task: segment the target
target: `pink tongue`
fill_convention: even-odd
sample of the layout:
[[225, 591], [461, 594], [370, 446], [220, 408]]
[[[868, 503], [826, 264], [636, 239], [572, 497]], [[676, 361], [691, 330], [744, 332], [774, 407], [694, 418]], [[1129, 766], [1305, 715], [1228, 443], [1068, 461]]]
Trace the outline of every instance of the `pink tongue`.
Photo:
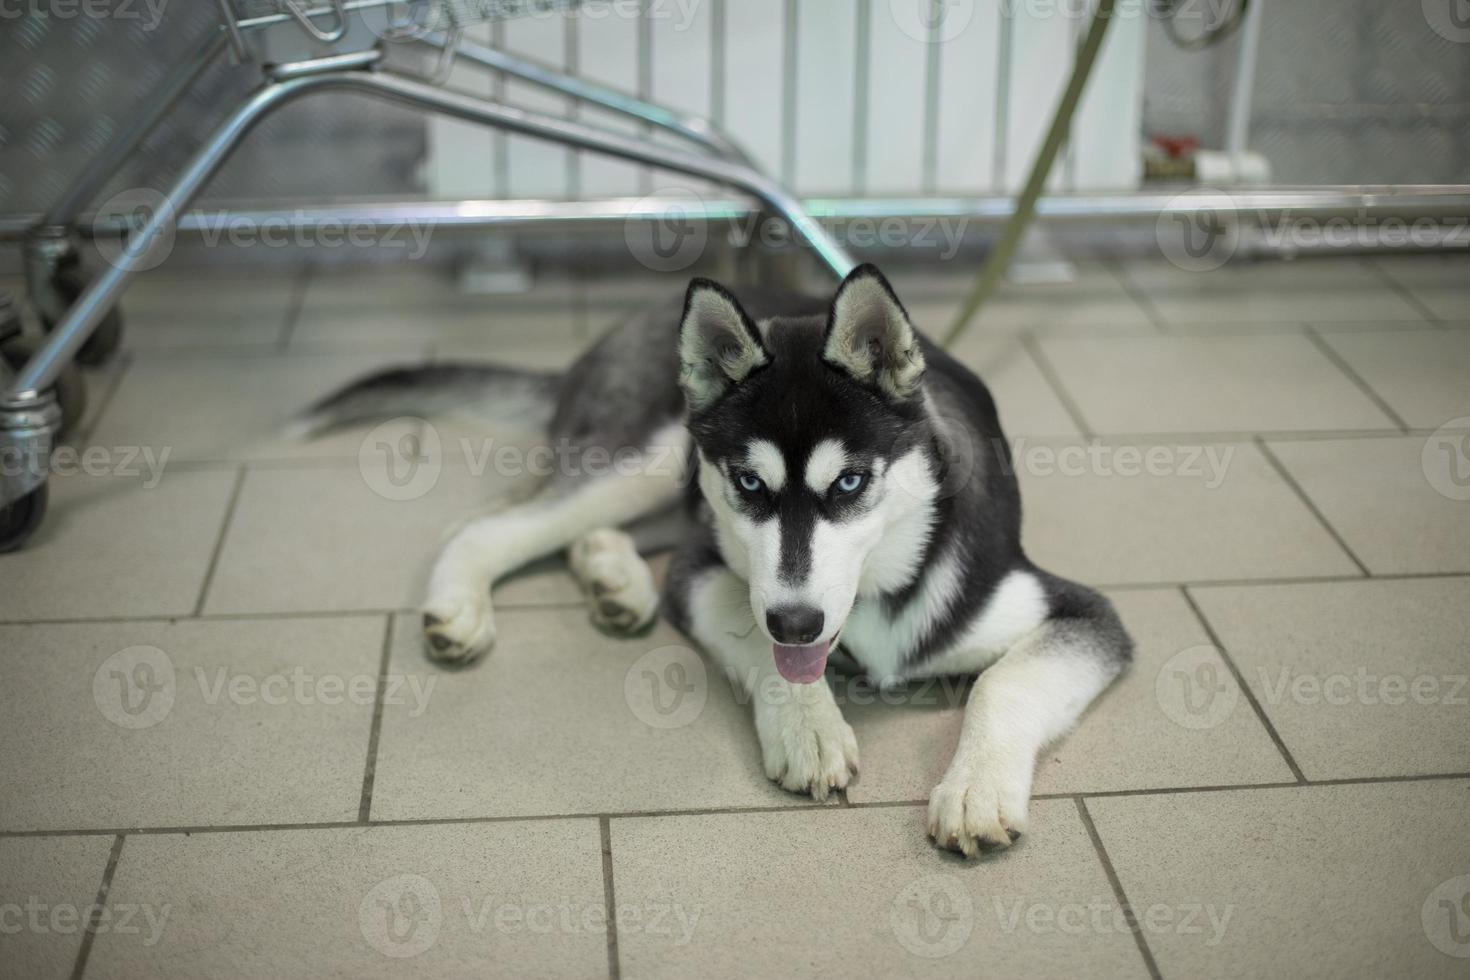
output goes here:
[[811, 645], [791, 645], [773, 644], [773, 654], [778, 671], [783, 678], [790, 682], [803, 684], [815, 682], [823, 677], [830, 644], [828, 642]]

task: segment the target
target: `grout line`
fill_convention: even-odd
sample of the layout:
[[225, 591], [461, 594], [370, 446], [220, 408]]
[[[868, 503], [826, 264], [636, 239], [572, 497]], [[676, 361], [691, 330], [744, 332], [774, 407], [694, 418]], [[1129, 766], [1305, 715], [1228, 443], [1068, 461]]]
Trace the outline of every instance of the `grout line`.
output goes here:
[[360, 798], [358, 821], [364, 824], [369, 822], [374, 785], [389, 664], [395, 628], [396, 614], [390, 613], [385, 619], [384, 634], [373, 711], [370, 726], [366, 760]]
[[1269, 718], [1223, 642], [1187, 587], [1181, 587], [1179, 591], [1206, 633], [1209, 640], [1219, 653], [1243, 694], [1250, 704], [1299, 784], [1304, 784], [1308, 782], [1274, 725]]
[[610, 819], [606, 816], [599, 818], [599, 828], [601, 844], [601, 859], [604, 888], [604, 898], [607, 928], [606, 934], [609, 980], [620, 980], [620, 963], [618, 945], [616, 905], [610, 833]]
[[247, 472], [247, 467], [239, 466], [231, 495], [228, 502], [220, 529], [193, 612], [195, 619], [201, 615], [221, 556], [227, 534], [231, 525]]
[[1363, 577], [1372, 577], [1372, 574], [1306, 493], [1298, 482], [1270, 449], [1265, 440], [1257, 437], [1255, 443], [1261, 452], [1280, 477], [1284, 480], [1332, 538], [1360, 570]]
[[[119, 352], [112, 375], [95, 404], [93, 411], [93, 418], [76, 431], [76, 443], [82, 448], [90, 446], [93, 435], [102, 422], [110, 405], [121, 385], [123, 378], [134, 362], [133, 354], [131, 350]], [[84, 375], [84, 384], [89, 384], [91, 380], [90, 376]]]
[[1112, 890], [1124, 913], [1125, 919], [1149, 974], [1155, 980], [1161, 980], [1161, 974], [1126, 893], [1101, 839], [1100, 835], [1083, 799], [1078, 798], [1074, 801], [1079, 816], [1087, 831]]
[[1121, 287], [1128, 296], [1143, 312], [1158, 333], [1167, 335], [1171, 333], [1170, 325], [1159, 311], [1151, 296], [1135, 282], [1121, 263], [1114, 260], [1105, 260], [1101, 264]]
[[[817, 804], [809, 802], [767, 806], [715, 807], [697, 809], [462, 817], [442, 817], [379, 819], [363, 823], [353, 820], [289, 823], [24, 830], [0, 830], [0, 839], [9, 838], [131, 835], [137, 836], [272, 832], [314, 830], [346, 830], [384, 827], [423, 827], [603, 819], [648, 819], [736, 815], [756, 815], [814, 811], [855, 811], [893, 807], [920, 808], [927, 806], [928, 800], [855, 801], [846, 806]], [[1030, 798], [1035, 801], [1148, 797], [1203, 793], [1285, 789], [1310, 789], [1340, 786], [1360, 786], [1414, 782], [1467, 781], [1470, 771], [1389, 776], [1342, 777], [1298, 782], [1275, 781], [1255, 783], [1047, 793], [1036, 793]]]
[[85, 970], [98, 927], [98, 922], [107, 898], [124, 843], [125, 835], [119, 832], [114, 839], [95, 900], [86, 925], [71, 975], [72, 980], [80, 980]]
[[1408, 285], [1398, 279], [1386, 268], [1378, 264], [1372, 257], [1363, 260], [1386, 285], [1418, 312], [1428, 325], [1442, 329], [1447, 329], [1442, 319], [1410, 289]]
[[1096, 435], [1086, 421], [1079, 407], [1063, 385], [1059, 376], [1040, 348], [1035, 338], [1028, 336], [1021, 338], [1021, 345], [1028, 353], [1045, 379], [1052, 388], [1084, 439], [1092, 439]]
[[1392, 408], [1346, 360], [1309, 324], [1303, 324], [1306, 337], [1331, 362], [1398, 427], [1400, 433], [1408, 433], [1409, 425]]
[[313, 267], [308, 263], [302, 267], [301, 271], [292, 286], [292, 290], [281, 332], [274, 347], [276, 351], [285, 352], [293, 339], [302, 314], [310, 283], [314, 275]]

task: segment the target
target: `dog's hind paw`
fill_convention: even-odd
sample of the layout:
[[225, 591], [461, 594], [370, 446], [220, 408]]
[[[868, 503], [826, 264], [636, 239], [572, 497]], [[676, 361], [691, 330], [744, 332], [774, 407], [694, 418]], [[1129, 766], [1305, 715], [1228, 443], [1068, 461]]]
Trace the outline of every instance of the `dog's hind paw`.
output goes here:
[[600, 628], [619, 634], [635, 633], [649, 625], [657, 613], [659, 598], [650, 568], [638, 552], [630, 536], [616, 529], [604, 528], [588, 533], [573, 544], [569, 552], [569, 564], [588, 598], [591, 620]]
[[972, 857], [983, 851], [1009, 847], [1026, 830], [1029, 787], [1003, 786], [1003, 781], [983, 776], [970, 780], [945, 778], [931, 793], [928, 811], [928, 833], [938, 846]]
[[426, 653], [430, 659], [441, 663], [456, 664], [468, 663], [488, 652], [496, 638], [492, 609], [488, 597], [463, 596], [450, 598], [433, 598], [423, 608], [423, 625]]
[[831, 701], [825, 704], [788, 704], [775, 706], [759, 711], [757, 721], [766, 775], [788, 791], [809, 795], [821, 803], [833, 791], [845, 790], [858, 771], [858, 747], [854, 732]]

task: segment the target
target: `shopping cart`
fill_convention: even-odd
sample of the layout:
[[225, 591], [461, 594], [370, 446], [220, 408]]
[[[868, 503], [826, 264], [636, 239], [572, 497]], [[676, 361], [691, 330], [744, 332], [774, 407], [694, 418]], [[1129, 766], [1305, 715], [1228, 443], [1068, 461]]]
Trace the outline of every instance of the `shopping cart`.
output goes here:
[[[759, 170], [739, 147], [708, 121], [612, 91], [463, 38], [464, 27], [493, 20], [556, 13], [596, 1], [560, 0], [219, 0], [222, 24], [161, 85], [137, 119], [97, 158], [26, 238], [27, 291], [48, 334], [37, 350], [0, 360], [0, 552], [20, 547], [42, 519], [46, 504], [46, 476], [52, 444], [66, 419], [80, 415], [74, 361], [101, 363], [117, 348], [123, 327], [115, 305], [132, 275], [154, 264], [178, 217], [256, 123], [290, 101], [319, 92], [352, 91], [492, 127], [715, 182], [754, 196], [765, 210], [782, 216], [836, 276], [845, 275], [854, 264], [844, 251], [780, 184]], [[260, 67], [263, 81], [224, 118], [127, 234], [117, 254], [93, 279], [84, 273], [77, 246], [76, 219], [109, 178], [187, 92], [204, 71], [225, 53]], [[512, 106], [444, 87], [455, 61], [494, 71], [639, 121], [683, 139], [684, 150]], [[399, 53], [409, 49], [424, 53], [405, 67]]]

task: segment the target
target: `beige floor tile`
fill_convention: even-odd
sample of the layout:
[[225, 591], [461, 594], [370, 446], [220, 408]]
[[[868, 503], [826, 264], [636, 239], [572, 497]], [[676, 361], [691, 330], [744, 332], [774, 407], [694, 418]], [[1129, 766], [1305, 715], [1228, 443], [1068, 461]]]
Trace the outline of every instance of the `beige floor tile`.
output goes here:
[[[9, 750], [1, 757], [0, 826], [10, 830], [175, 826], [352, 820], [357, 816], [384, 629], [382, 616], [326, 619], [74, 624], [0, 627], [7, 665], [0, 724]], [[404, 682], [402, 696], [412, 702], [412, 686]]]
[[512, 352], [524, 344], [538, 345], [554, 341], [564, 345], [576, 345], [584, 341], [585, 330], [582, 313], [573, 307], [521, 308], [496, 306], [494, 300], [486, 299], [484, 308], [465, 310], [420, 309], [404, 304], [372, 309], [332, 308], [322, 312], [304, 311], [292, 335], [292, 346], [302, 350], [333, 349], [349, 350], [393, 344], [413, 345], [466, 344], [489, 348], [504, 347]]
[[84, 927], [97, 894], [113, 842], [112, 836], [0, 838], [0, 906], [6, 918], [0, 932], [0, 976], [40, 980], [64, 980], [70, 976], [84, 936]]
[[[1045, 283], [1003, 282], [972, 324], [971, 332], [975, 334], [1029, 330], [1041, 333], [1070, 333], [1104, 334], [1157, 332], [1146, 310], [1136, 302], [1118, 278], [1104, 266], [1087, 263], [1077, 265], [1077, 277], [1069, 282]], [[942, 335], [958, 310], [959, 303], [973, 287], [977, 266], [961, 276], [899, 276], [893, 285], [904, 303], [925, 312], [931, 306], [953, 304], [954, 308], [938, 323], [927, 323], [917, 312], [914, 319], [932, 336]]]
[[1283, 442], [1270, 444], [1270, 448], [1359, 559], [1375, 574], [1451, 572], [1470, 572], [1470, 465], [1455, 439], [1429, 440], [1419, 437]]
[[1008, 436], [1076, 436], [1080, 433], [1068, 412], [1024, 345], [1017, 339], [983, 339], [966, 337], [954, 352], [959, 360], [978, 374], [989, 388], [998, 408], [1002, 426]]
[[1127, 929], [1089, 837], [1071, 801], [1047, 801], [1036, 805], [1031, 836], [1005, 853], [968, 864], [935, 851], [925, 835], [923, 809], [904, 807], [612, 820], [611, 831], [614, 878], [619, 909], [665, 907], [675, 912], [672, 930], [619, 930], [619, 952], [623, 977], [886, 976], [1122, 977], [1147, 975], [1140, 953]]
[[[1072, 734], [1040, 757], [1034, 793], [1070, 793], [1290, 781], [1294, 778], [1182, 596], [1174, 590], [1115, 592], [1111, 597], [1137, 645], [1134, 665], [1097, 702]], [[837, 687], [858, 737], [862, 763], [862, 776], [848, 792], [852, 802], [926, 800], [947, 769], [959, 736], [965, 692], [949, 680], [938, 680], [879, 697], [857, 682], [842, 681]], [[1187, 700], [1185, 685], [1199, 677], [1209, 678], [1213, 688]]]
[[[497, 616], [498, 643], [486, 659], [470, 668], [443, 674], [428, 710], [414, 717], [411, 705], [385, 706], [372, 805], [374, 819], [565, 814], [739, 806], [801, 805], [804, 799], [781, 791], [765, 778], [748, 706], [736, 702], [722, 673], [707, 666], [666, 623], [639, 639], [616, 639], [597, 632], [581, 610], [511, 610]], [[417, 621], [401, 616], [392, 656], [393, 669], [412, 673], [425, 663]]]
[[390, 827], [132, 837], [126, 841], [111, 891], [112, 899], [168, 910], [160, 941], [152, 944], [99, 935], [89, 959], [88, 976], [179, 978], [205, 976], [276, 978], [284, 976], [397, 977], [452, 976], [602, 976], [607, 974], [606, 921], [598, 828], [594, 821], [548, 821], [531, 823], [419, 827]]
[[1163, 444], [1136, 446], [1127, 443], [1057, 444], [1013, 440], [1023, 503], [1023, 542], [1031, 558], [1043, 567], [1094, 586], [1359, 574], [1357, 568], [1253, 444]]
[[592, 345], [592, 338], [566, 337], [552, 333], [539, 336], [495, 336], [448, 338], [433, 343], [433, 357], [439, 361], [485, 361], [533, 370], [560, 372], [567, 368]]
[[328, 312], [372, 311], [396, 308], [411, 310], [471, 314], [489, 309], [523, 309], [575, 307], [581, 303], [582, 287], [578, 280], [557, 276], [548, 276], [534, 281], [526, 292], [501, 294], [467, 292], [461, 288], [453, 271], [446, 266], [421, 264], [327, 269], [315, 271], [305, 290], [302, 313], [312, 315]]
[[1301, 336], [1217, 336], [1112, 338], [1102, 339], [1046, 338], [1037, 342], [1086, 422], [1099, 433], [1236, 432], [1354, 429], [1397, 429], [1392, 420], [1308, 339]]
[[1420, 311], [1361, 261], [1341, 258], [1321, 261], [1233, 263], [1211, 271], [1189, 271], [1164, 262], [1129, 262], [1124, 273], [1146, 294], [1156, 312], [1172, 329], [1196, 325], [1250, 322], [1285, 323], [1309, 321], [1421, 321]]
[[1470, 579], [1453, 578], [1282, 585], [1269, 587], [1203, 588], [1196, 593], [1202, 609], [1303, 772], [1310, 779], [1470, 772], [1470, 700], [1465, 641], [1470, 632]]
[[246, 477], [207, 598], [206, 610], [212, 613], [309, 611], [414, 608], [421, 602], [428, 570], [448, 531], [469, 516], [506, 501], [518, 483], [487, 472], [477, 476], [460, 465], [427, 463], [411, 471], [395, 461], [391, 472], [402, 475], [397, 485], [389, 481], [387, 464], [376, 459], [369, 465], [311, 469], [252, 470]]
[[1470, 330], [1423, 330], [1411, 332], [1346, 334], [1328, 334], [1324, 339], [1411, 428], [1434, 429], [1454, 419], [1470, 416]]
[[1470, 259], [1462, 253], [1449, 255], [1377, 256], [1372, 260], [1394, 280], [1400, 283], [1436, 316], [1445, 320], [1462, 320], [1470, 316]]
[[[1162, 976], [1463, 977], [1470, 944], [1465, 941], [1464, 897], [1470, 881], [1451, 881], [1470, 867], [1470, 840], [1465, 820], [1470, 794], [1462, 781], [1259, 790], [1097, 799], [1087, 803], [1132, 908], [1143, 918], [1154, 909], [1160, 923], [1172, 916], [1173, 927], [1145, 931]], [[1455, 942], [1447, 915], [1457, 915], [1461, 941]], [[1436, 949], [1429, 932], [1453, 954]]]
[[145, 275], [130, 283], [120, 303], [124, 320], [124, 349], [143, 351], [161, 348], [265, 348], [280, 341], [299, 292], [299, 275], [294, 272], [248, 272], [210, 269], [191, 275], [170, 270]]
[[234, 472], [171, 469], [156, 456], [151, 470], [141, 456], [130, 460], [121, 451], [110, 456], [105, 466], [117, 475], [68, 475], [50, 479], [50, 506], [43, 522], [24, 549], [0, 556], [0, 620], [189, 615], [195, 608], [237, 478]]
[[[365, 435], [377, 427], [369, 422], [306, 441], [285, 434], [291, 418], [310, 404], [348, 382], [385, 367], [421, 362], [424, 351], [405, 348], [397, 353], [359, 354], [259, 354], [227, 356], [191, 354], [139, 356], [131, 363], [91, 440], [99, 445], [145, 445], [168, 447], [174, 460], [357, 457]], [[392, 437], [407, 435], [413, 427], [405, 422], [393, 428]]]

